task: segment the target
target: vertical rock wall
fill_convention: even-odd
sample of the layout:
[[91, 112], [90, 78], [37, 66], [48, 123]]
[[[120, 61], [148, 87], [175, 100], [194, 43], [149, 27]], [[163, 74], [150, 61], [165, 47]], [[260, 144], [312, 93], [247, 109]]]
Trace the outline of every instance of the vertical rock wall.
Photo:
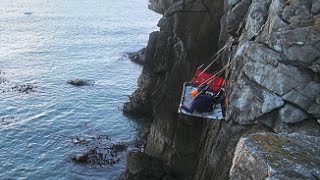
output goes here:
[[[320, 137], [320, 127], [318, 122], [320, 118], [320, 5], [320, 0], [180, 0], [151, 0], [148, 7], [164, 15], [157, 25], [162, 29], [151, 34], [145, 57], [146, 63], [142, 74], [139, 79], [139, 88], [130, 99], [132, 101], [124, 106], [124, 111], [128, 113], [153, 114], [153, 122], [145, 151], [148, 155], [161, 159], [181, 177], [199, 180], [216, 179], [228, 179], [230, 175], [230, 170], [236, 147], [241, 136], [257, 132], [291, 133], [296, 132]], [[231, 50], [224, 52], [226, 58], [230, 55], [232, 64], [228, 69], [231, 73], [227, 89], [227, 115], [225, 121], [209, 121], [201, 119], [183, 117], [176, 114], [183, 82], [189, 80], [198, 65], [209, 63], [209, 57], [218, 50], [218, 44], [222, 47], [230, 39], [235, 40]], [[224, 58], [214, 66], [219, 69], [228, 59]]]
[[157, 158], [163, 159], [180, 176], [186, 177], [187, 176], [191, 177], [196, 167], [196, 161], [198, 154], [198, 146], [202, 130], [203, 119], [185, 119], [185, 117], [179, 117], [177, 113], [183, 82], [190, 80], [198, 65], [209, 63], [209, 57], [217, 51], [219, 38], [220, 26], [220, 19], [223, 13], [223, 0], [217, 0], [213, 1], [209, 0], [154, 0], [150, 2], [149, 7], [157, 12], [164, 13], [158, 24], [161, 30], [151, 34], [148, 46], [146, 49], [145, 64], [143, 72], [139, 79], [139, 88], [130, 98], [131, 101], [124, 106], [125, 113], [144, 114], [151, 110], [153, 117], [153, 121], [145, 150], [145, 153]]
[[[320, 55], [319, 1], [313, 0], [290, 0], [286, 1], [280, 0], [225, 0], [226, 10], [222, 22], [221, 40], [225, 41], [230, 37], [234, 39], [231, 73], [227, 90], [228, 104], [226, 122], [223, 122], [220, 131], [213, 125], [209, 124], [208, 131], [203, 132], [204, 141], [201, 147], [202, 151], [194, 179], [228, 179], [230, 169], [235, 148], [239, 139], [242, 135], [254, 132], [264, 132], [268, 131], [278, 133], [285, 132], [289, 133], [296, 132], [316, 136], [320, 136], [320, 127], [317, 121], [320, 112], [319, 105], [320, 89], [319, 68], [318, 63]], [[246, 173], [246, 167], [242, 167], [243, 171], [237, 174]], [[232, 172], [230, 177], [237, 178]], [[255, 168], [254, 165], [248, 168]]]

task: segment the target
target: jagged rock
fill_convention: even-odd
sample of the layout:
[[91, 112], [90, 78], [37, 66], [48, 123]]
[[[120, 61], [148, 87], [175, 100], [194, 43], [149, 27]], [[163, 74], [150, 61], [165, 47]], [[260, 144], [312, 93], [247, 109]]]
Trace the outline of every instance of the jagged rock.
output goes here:
[[320, 118], [320, 107], [319, 103], [315, 103], [311, 105], [307, 112], [313, 116], [318, 119]]
[[230, 172], [230, 179], [320, 179], [320, 154], [319, 156], [320, 141], [320, 137], [308, 136], [296, 133], [290, 134], [284, 134], [259, 133], [255, 134], [252, 134], [242, 137], [238, 143], [233, 160], [232, 166]]
[[228, 111], [227, 119], [234, 119], [237, 123], [244, 124], [250, 124], [255, 123], [256, 119], [262, 115], [267, 113], [284, 105], [283, 99], [275, 94], [262, 88], [247, 80], [243, 79], [237, 83], [237, 87], [234, 87], [239, 91], [235, 91], [230, 97], [235, 100], [231, 102], [229, 106], [232, 107], [232, 112]]
[[294, 89], [284, 96], [284, 99], [292, 103], [293, 103], [303, 109], [303, 110], [316, 118], [319, 118], [320, 112], [320, 105], [317, 101], [320, 95], [319, 88], [320, 90], [320, 84], [315, 82], [310, 82], [307, 86], [302, 85], [300, 86], [295, 89]]
[[149, 0], [149, 4], [148, 8], [158, 13], [163, 14], [164, 14], [165, 10], [170, 7], [170, 5], [174, 3], [174, 2], [178, 0]]
[[151, 114], [151, 98], [150, 98], [152, 91], [152, 89], [148, 88], [153, 86], [151, 79], [154, 65], [153, 64], [153, 58], [156, 48], [156, 44], [158, 40], [159, 36], [159, 32], [154, 32], [149, 35], [149, 41], [145, 51], [144, 64], [144, 68], [142, 74], [139, 76], [138, 83], [139, 88], [132, 94], [129, 98], [130, 101], [124, 104], [123, 109], [124, 114], [131, 116], [137, 116], [135, 117], [143, 116], [147, 116]]
[[200, 13], [208, 12], [208, 9], [207, 11], [206, 6], [204, 6], [202, 1], [177, 1], [177, 2], [173, 4], [165, 11], [164, 15], [165, 17], [169, 17], [177, 13], [189, 12]]
[[[248, 57], [248, 63], [245, 64], [243, 70], [248, 77], [250, 79], [262, 86], [280, 95], [283, 95], [291, 90], [296, 87], [306, 82], [312, 81], [308, 73], [294, 66], [284, 64], [279, 62], [278, 60], [284, 61], [279, 53], [277, 55], [273, 55], [270, 50], [266, 50], [260, 46], [257, 49], [256, 46], [250, 46], [245, 52], [245, 58]], [[296, 78], [290, 78], [294, 76]]]
[[251, 3], [251, 0], [240, 0], [242, 1], [232, 2], [229, 4], [233, 4], [235, 5], [231, 6], [231, 10], [228, 13], [226, 21], [227, 25], [228, 33], [232, 35], [237, 35], [238, 30], [242, 27], [241, 26], [242, 22], [246, 15], [249, 7]]
[[309, 66], [310, 69], [316, 73], [320, 74], [320, 59], [318, 59], [318, 60], [313, 63], [313, 64]]
[[73, 155], [69, 158], [71, 162], [82, 165], [89, 166], [113, 166], [118, 163], [119, 163], [120, 160], [124, 158], [124, 154], [123, 152], [127, 150], [128, 146], [128, 144], [124, 142], [112, 142], [108, 135], [98, 135], [98, 136], [90, 137], [87, 138], [79, 137], [78, 136], [72, 139], [72, 143], [79, 146], [82, 146], [83, 151], [74, 155]]
[[313, 0], [312, 3], [312, 10], [311, 8], [312, 13], [317, 14], [319, 14], [320, 12], [320, 1], [318, 0]]
[[307, 28], [301, 28], [289, 29], [290, 27], [289, 25], [287, 29], [282, 27], [281, 31], [276, 31], [266, 35], [265, 42], [272, 48], [284, 54], [288, 57], [288, 61], [296, 61], [304, 63], [308, 65], [317, 60], [319, 56], [319, 48], [320, 44], [319, 41], [320, 39], [319, 34], [319, 30], [315, 29], [312, 25]]
[[246, 17], [245, 29], [247, 33], [246, 35], [249, 39], [250, 38], [254, 36], [257, 35], [257, 34], [263, 26], [267, 20], [269, 7], [271, 3], [271, 0], [253, 0], [250, 6], [247, 18]]
[[289, 5], [284, 7], [284, 9], [282, 15], [283, 19], [290, 23], [294, 23], [300, 21], [310, 18], [311, 18], [312, 15], [311, 12], [312, 1], [308, 0], [291, 0], [287, 2]]
[[288, 104], [281, 108], [280, 112], [279, 110], [279, 114], [278, 118], [281, 122], [290, 123], [295, 123], [300, 122], [308, 118], [308, 116], [306, 112], [299, 109], [294, 106]]
[[146, 48], [144, 48], [136, 52], [134, 52], [128, 53], [129, 58], [134, 62], [138, 64], [142, 65], [144, 64], [145, 56], [145, 52]]

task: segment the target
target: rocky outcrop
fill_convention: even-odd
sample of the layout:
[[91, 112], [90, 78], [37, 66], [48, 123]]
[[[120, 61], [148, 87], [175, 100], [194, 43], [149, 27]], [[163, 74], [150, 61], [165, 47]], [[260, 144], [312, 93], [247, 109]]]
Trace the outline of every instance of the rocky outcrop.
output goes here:
[[319, 153], [320, 145], [320, 137], [308, 136], [295, 133], [291, 134], [265, 134], [259, 133], [245, 136], [241, 138], [237, 146], [233, 160], [233, 164], [230, 171], [230, 179], [320, 179], [320, 157]]
[[[151, 0], [150, 8], [164, 15], [159, 22], [160, 32], [155, 32], [151, 34], [145, 57], [146, 64], [139, 80], [139, 88], [131, 98], [131, 103], [125, 104], [131, 112], [147, 111], [154, 117], [147, 143], [145, 153], [162, 160], [167, 165], [180, 177], [184, 179], [206, 180], [211, 179], [228, 179], [230, 174], [230, 168], [238, 166], [232, 162], [239, 139], [244, 135], [261, 132], [284, 133], [298, 133], [306, 135], [320, 136], [319, 114], [320, 110], [320, 78], [319, 74], [320, 54], [320, 27], [319, 0], [227, 0], [223, 1], [189, 0]], [[233, 39], [232, 48], [225, 50], [222, 58], [214, 65], [215, 69], [220, 69], [227, 64], [228, 57], [231, 57], [231, 65], [228, 69], [231, 73], [228, 80], [226, 95], [227, 111], [225, 120], [212, 122], [202, 119], [198, 119], [177, 115], [176, 110], [178, 105], [182, 83], [190, 78], [198, 65], [209, 63], [210, 56], [218, 50], [218, 45], [222, 47]]]
[[134, 62], [140, 65], [142, 65], [146, 62], [144, 62], [145, 58], [145, 54], [146, 48], [144, 48], [142, 49], [137, 52], [131, 52], [127, 53], [129, 58]]

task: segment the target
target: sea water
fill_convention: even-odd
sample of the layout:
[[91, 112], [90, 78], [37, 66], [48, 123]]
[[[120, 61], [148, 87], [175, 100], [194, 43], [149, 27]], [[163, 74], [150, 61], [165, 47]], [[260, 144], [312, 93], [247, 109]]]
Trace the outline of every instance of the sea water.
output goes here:
[[[94, 166], [85, 164], [79, 164], [69, 161], [71, 157], [92, 147], [81, 146], [75, 142], [75, 138], [93, 139], [99, 136], [108, 136], [115, 143], [120, 142], [129, 144], [136, 139], [140, 126], [122, 114], [121, 108], [124, 102], [128, 101], [128, 97], [137, 87], [137, 80], [142, 68], [128, 60], [124, 53], [136, 51], [146, 46], [149, 33], [157, 29], [156, 25], [159, 15], [147, 9], [148, 0], [0, 0], [0, 79], [0, 139], [0, 179], [115, 179], [124, 171], [126, 162], [125, 155], [121, 156], [119, 162], [113, 165]], [[66, 82], [75, 79], [89, 79], [93, 84], [89, 86], [75, 87]], [[32, 89], [20, 90], [28, 85]], [[124, 153], [128, 152], [129, 147]]]

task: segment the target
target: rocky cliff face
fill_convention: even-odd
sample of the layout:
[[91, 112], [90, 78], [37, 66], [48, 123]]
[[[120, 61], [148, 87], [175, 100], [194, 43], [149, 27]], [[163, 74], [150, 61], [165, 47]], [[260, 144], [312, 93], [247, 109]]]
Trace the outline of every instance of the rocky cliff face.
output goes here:
[[[251, 143], [244, 145], [238, 142], [243, 135], [262, 132], [283, 133], [299, 133], [311, 136], [320, 136], [320, 126], [317, 121], [320, 117], [320, 0], [218, 0], [214, 1], [206, 0], [151, 0], [148, 7], [164, 15], [158, 24], [161, 30], [150, 35], [150, 40], [146, 49], [144, 70], [139, 80], [139, 88], [133, 95], [130, 102], [125, 105], [124, 109], [125, 113], [150, 114], [154, 117], [147, 143], [145, 153], [153, 157], [160, 159], [176, 173], [177, 177], [185, 179], [225, 179], [238, 177], [237, 172], [255, 171], [256, 165], [241, 168], [247, 164], [232, 159], [238, 157], [243, 151], [234, 149], [254, 148]], [[225, 51], [222, 59], [213, 66], [218, 69], [226, 65], [230, 56], [232, 64], [227, 70], [231, 72], [226, 94], [228, 107], [226, 119], [222, 121], [212, 121], [181, 116], [176, 113], [183, 81], [189, 80], [198, 65], [209, 63], [209, 57], [230, 40], [234, 40], [231, 48]], [[316, 171], [311, 171], [318, 172], [320, 168], [316, 163]], [[315, 173], [315, 177], [319, 178], [319, 174]], [[267, 167], [276, 167], [271, 164]], [[284, 166], [289, 165], [284, 161]]]

